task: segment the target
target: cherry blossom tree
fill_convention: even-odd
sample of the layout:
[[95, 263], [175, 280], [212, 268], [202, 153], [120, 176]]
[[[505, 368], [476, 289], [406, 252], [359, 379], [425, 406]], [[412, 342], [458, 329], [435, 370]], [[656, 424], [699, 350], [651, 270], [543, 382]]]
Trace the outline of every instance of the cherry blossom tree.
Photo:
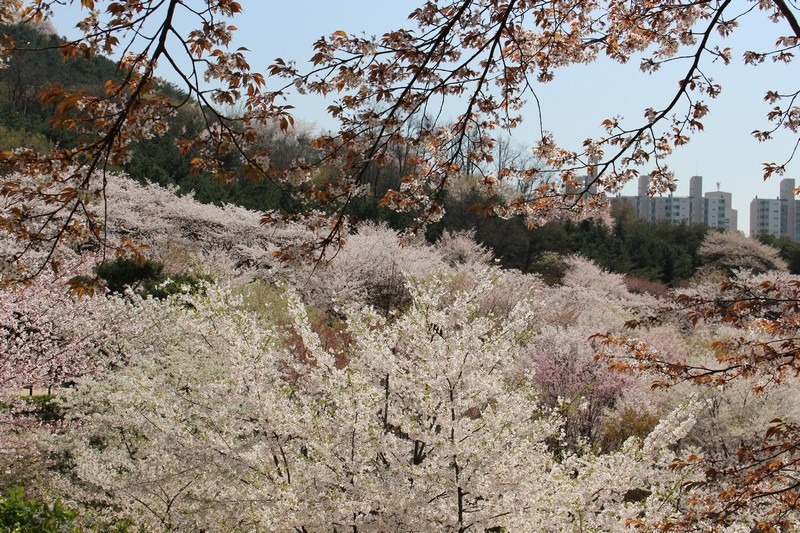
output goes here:
[[580, 256], [572, 256], [564, 259], [566, 269], [560, 285], [541, 292], [540, 306], [548, 311], [538, 317], [542, 327], [550, 325], [574, 328], [578, 327], [595, 328], [601, 324], [609, 331], [620, 331], [624, 324], [635, 314], [646, 311], [656, 304], [656, 299], [646, 294], [634, 294], [629, 291], [622, 275], [603, 270], [593, 262]]
[[109, 366], [123, 363], [122, 358], [114, 346], [99, 340], [128, 318], [106, 312], [101, 300], [76, 298], [69, 291], [68, 280], [94, 264], [98, 257], [88, 254], [69, 263], [58, 274], [50, 272], [38, 277], [31, 285], [0, 291], [0, 365], [0, 393], [5, 397], [12, 391], [18, 392], [23, 388], [50, 389], [91, 374]]
[[385, 226], [365, 223], [355, 228], [355, 232], [347, 238], [346, 246], [324, 264], [292, 265], [287, 273], [297, 286], [315, 302], [325, 306], [337, 307], [348, 302], [362, 302], [380, 309], [385, 313], [406, 307], [411, 301], [411, 288], [414, 278], [427, 278], [447, 268], [438, 250], [420, 241], [403, 246], [397, 232]]
[[452, 266], [465, 265], [479, 268], [488, 266], [493, 258], [492, 252], [482, 245], [477, 242], [475, 237], [476, 233], [474, 230], [451, 233], [445, 230], [436, 244], [437, 249], [447, 263]]
[[594, 358], [595, 352], [588, 338], [595, 332], [584, 328], [565, 328], [545, 327], [533, 340], [527, 349], [527, 357], [520, 358], [520, 364], [531, 371], [533, 384], [542, 392], [542, 404], [562, 410], [565, 420], [564, 430], [566, 445], [578, 448], [587, 445], [594, 445], [598, 442], [604, 418], [626, 392], [635, 387], [635, 378], [611, 373], [603, 365], [598, 365]]
[[413, 302], [406, 312], [388, 319], [357, 304], [347, 311], [349, 340], [325, 348], [297, 294], [287, 288], [282, 320], [275, 320], [272, 310], [252, 310], [243, 305], [242, 292], [210, 286], [204, 295], [184, 295], [165, 301], [112, 298], [107, 305], [142, 307], [139, 321], [158, 324], [126, 340], [131, 364], [80, 384], [65, 400], [70, 430], [50, 438], [51, 445], [70, 466], [57, 489], [111, 520], [126, 516], [146, 529], [370, 529], [409, 531], [432, 528], [459, 531], [475, 528], [528, 529], [532, 523], [551, 531], [575, 527], [617, 530], [643, 514], [654, 520], [671, 517], [683, 481], [699, 479], [691, 470], [673, 471], [668, 468], [673, 455], [668, 447], [686, 435], [696, 416], [697, 402], [681, 405], [645, 440], [632, 439], [612, 454], [555, 454], [549, 441], [560, 438], [560, 417], [540, 404], [529, 374], [518, 373], [516, 361], [534, 334], [531, 318], [539, 309], [524, 299], [503, 317], [476, 312], [502, 273], [487, 269], [468, 290], [455, 290], [452, 276], [436, 276], [411, 287]]
[[726, 275], [737, 269], [750, 270], [757, 274], [775, 270], [787, 271], [788, 265], [780, 256], [780, 250], [735, 232], [709, 232], [698, 250], [698, 257], [704, 271], [723, 271]]

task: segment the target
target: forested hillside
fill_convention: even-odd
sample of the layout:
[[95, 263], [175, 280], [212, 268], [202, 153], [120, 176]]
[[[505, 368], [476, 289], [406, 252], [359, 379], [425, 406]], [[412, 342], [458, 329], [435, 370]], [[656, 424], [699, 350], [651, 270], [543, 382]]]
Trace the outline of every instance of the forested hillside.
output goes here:
[[23, 147], [45, 149], [56, 144], [69, 145], [74, 141], [70, 132], [51, 126], [52, 108], [41, 103], [41, 92], [52, 85], [60, 85], [94, 93], [100, 93], [106, 80], [114, 78], [116, 74], [116, 64], [100, 56], [90, 60], [78, 59], [65, 61], [62, 55], [55, 47], [61, 42], [61, 38], [48, 32], [49, 28], [38, 28], [28, 25], [19, 24], [0, 26], [0, 31], [31, 50], [31, 52], [19, 52], [14, 54], [0, 71], [0, 116], [2, 120], [0, 147], [5, 150]]

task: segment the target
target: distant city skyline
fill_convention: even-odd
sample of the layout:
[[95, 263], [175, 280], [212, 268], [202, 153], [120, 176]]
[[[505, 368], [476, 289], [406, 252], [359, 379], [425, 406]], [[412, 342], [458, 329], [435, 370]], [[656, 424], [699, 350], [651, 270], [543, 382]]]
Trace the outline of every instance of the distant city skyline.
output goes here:
[[677, 223], [684, 222], [691, 224], [704, 224], [710, 227], [722, 229], [729, 231], [738, 231], [738, 211], [732, 207], [732, 193], [720, 190], [704, 192], [703, 176], [691, 176], [689, 186], [688, 195], [684, 196], [679, 195], [653, 196], [648, 195], [649, 180], [647, 176], [641, 176], [638, 181], [637, 195], [619, 195], [611, 198], [611, 204], [628, 204], [640, 219], [653, 223], [661, 221], [668, 221]]

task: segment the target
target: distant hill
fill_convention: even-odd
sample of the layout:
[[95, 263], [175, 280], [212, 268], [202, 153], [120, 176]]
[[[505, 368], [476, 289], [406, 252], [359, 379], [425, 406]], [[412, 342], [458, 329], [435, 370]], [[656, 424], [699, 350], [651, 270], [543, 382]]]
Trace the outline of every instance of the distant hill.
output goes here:
[[72, 58], [65, 61], [57, 47], [63, 39], [53, 34], [43, 32], [36, 27], [25, 24], [0, 25], [0, 32], [12, 39], [19, 50], [13, 53], [4, 68], [0, 70], [0, 149], [16, 148], [22, 145], [42, 150], [54, 145], [69, 146], [73, 138], [69, 132], [54, 129], [47, 123], [52, 114], [49, 108], [42, 106], [39, 96], [42, 90], [51, 85], [60, 85], [66, 88], [96, 93], [102, 90], [102, 83], [118, 75], [114, 61], [99, 56], [88, 60], [84, 58]]

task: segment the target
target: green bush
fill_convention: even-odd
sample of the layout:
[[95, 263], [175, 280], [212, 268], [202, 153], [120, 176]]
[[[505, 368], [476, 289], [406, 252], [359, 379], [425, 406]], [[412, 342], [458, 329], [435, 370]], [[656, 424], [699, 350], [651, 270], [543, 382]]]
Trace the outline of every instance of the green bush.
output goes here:
[[144, 295], [149, 295], [158, 299], [163, 299], [176, 294], [198, 294], [203, 292], [204, 282], [210, 282], [211, 278], [209, 276], [190, 273], [184, 273], [166, 277], [162, 276], [145, 282], [142, 291]]
[[646, 438], [650, 433], [659, 423], [659, 417], [654, 413], [627, 406], [619, 416], [607, 419], [603, 425], [599, 444], [599, 449], [606, 453], [618, 450], [629, 437], [636, 437], [642, 439]]
[[43, 394], [25, 397], [31, 408], [30, 414], [40, 420], [48, 422], [57, 421], [63, 419], [63, 414], [55, 395], [49, 394]]
[[61, 504], [59, 500], [49, 504], [25, 497], [25, 493], [23, 487], [13, 487], [8, 490], [6, 495], [0, 496], [0, 532], [17, 533], [53, 533], [76, 532], [80, 530], [74, 523], [77, 513]]
[[163, 268], [163, 264], [151, 260], [137, 261], [133, 259], [123, 257], [119, 257], [113, 260], [100, 262], [95, 268], [96, 275], [104, 280], [108, 289], [112, 293], [122, 293], [128, 285], [134, 289], [144, 282], [156, 280], [160, 278]]
[[212, 281], [209, 276], [191, 273], [183, 273], [167, 276], [162, 274], [163, 264], [152, 260], [138, 261], [128, 258], [119, 257], [111, 261], [103, 261], [95, 267], [95, 274], [103, 280], [111, 293], [123, 293], [126, 287], [130, 287], [144, 296], [151, 296], [158, 299], [163, 299], [172, 295], [184, 293], [196, 294], [202, 291], [205, 282]]

